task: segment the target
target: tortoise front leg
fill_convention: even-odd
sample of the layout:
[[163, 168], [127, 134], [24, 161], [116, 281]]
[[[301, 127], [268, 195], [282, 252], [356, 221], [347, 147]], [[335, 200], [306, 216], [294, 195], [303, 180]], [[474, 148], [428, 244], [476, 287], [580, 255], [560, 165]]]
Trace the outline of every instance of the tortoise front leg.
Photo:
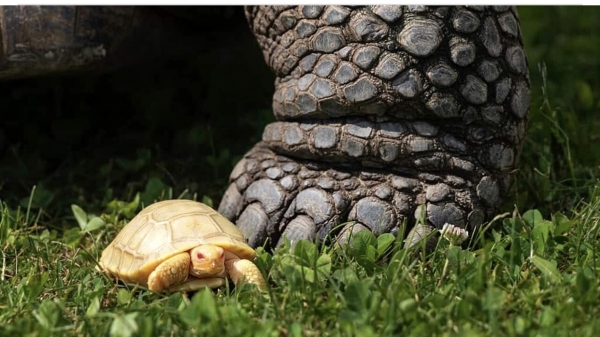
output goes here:
[[176, 255], [164, 261], [156, 267], [156, 269], [149, 275], [148, 282], [148, 288], [152, 291], [159, 293], [170, 287], [184, 283], [188, 277], [189, 273], [189, 268], [191, 259], [189, 253], [185, 252]]
[[236, 287], [246, 283], [254, 284], [261, 291], [266, 289], [266, 283], [258, 267], [252, 262], [245, 259], [241, 259], [232, 253], [226, 252], [226, 257], [225, 264], [227, 272], [230, 278], [236, 286]]

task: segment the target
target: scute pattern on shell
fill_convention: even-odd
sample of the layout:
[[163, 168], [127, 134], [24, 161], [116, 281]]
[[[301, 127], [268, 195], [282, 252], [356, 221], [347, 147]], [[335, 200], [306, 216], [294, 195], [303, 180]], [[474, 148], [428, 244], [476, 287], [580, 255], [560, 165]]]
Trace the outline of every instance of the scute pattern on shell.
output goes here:
[[243, 236], [231, 222], [213, 209], [202, 203], [189, 200], [167, 200], [152, 204], [144, 209], [125, 226], [115, 239], [104, 251], [99, 263], [112, 274], [117, 276], [127, 282], [133, 282], [145, 285], [149, 274], [162, 262], [174, 255], [183, 252], [200, 245], [207, 244], [219, 246], [241, 258], [252, 260], [256, 253], [246, 242]]

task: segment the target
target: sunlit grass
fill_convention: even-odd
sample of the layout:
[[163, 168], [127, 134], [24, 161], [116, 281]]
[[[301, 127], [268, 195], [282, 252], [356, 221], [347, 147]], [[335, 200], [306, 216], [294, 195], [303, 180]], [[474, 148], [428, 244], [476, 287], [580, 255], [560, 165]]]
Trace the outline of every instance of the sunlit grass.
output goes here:
[[[176, 161], [147, 142], [157, 135], [151, 132], [135, 134], [142, 144], [127, 155], [115, 155], [110, 161], [100, 162], [102, 147], [79, 153], [70, 166], [48, 173], [32, 184], [27, 172], [45, 172], [44, 154], [20, 150], [17, 145], [0, 166], [1, 174], [13, 173], [23, 193], [0, 196], [0, 222], [0, 336], [445, 336], [596, 336], [600, 331], [599, 235], [600, 231], [600, 148], [596, 145], [600, 139], [600, 89], [598, 56], [600, 52], [598, 8], [534, 7], [521, 10], [525, 45], [528, 51], [532, 84], [531, 122], [514, 188], [501, 214], [469, 243], [469, 247], [457, 247], [441, 239], [435, 250], [423, 259], [421, 246], [403, 250], [401, 240], [387, 234], [377, 238], [364, 231], [356, 234], [348, 247], [319, 247], [307, 242], [284, 246], [272, 254], [260, 249], [256, 262], [270, 283], [269, 291], [261, 294], [250, 287], [241, 289], [227, 288], [190, 294], [155, 294], [144, 289], [121, 285], [94, 269], [100, 253], [141, 206], [160, 199], [191, 198], [210, 204], [226, 187], [226, 179], [234, 163], [255, 138], [240, 145], [226, 142], [231, 130], [194, 125], [178, 136], [176, 143], [187, 144], [206, 156], [191, 159], [186, 151]], [[250, 133], [259, 134], [262, 124], [252, 120]], [[268, 111], [259, 111], [257, 120], [266, 121]]]

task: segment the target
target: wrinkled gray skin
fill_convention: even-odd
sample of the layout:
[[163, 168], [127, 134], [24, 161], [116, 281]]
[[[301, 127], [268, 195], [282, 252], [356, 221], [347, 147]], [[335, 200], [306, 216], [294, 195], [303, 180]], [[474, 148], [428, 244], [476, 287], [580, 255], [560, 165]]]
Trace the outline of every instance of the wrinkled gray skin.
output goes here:
[[[408, 244], [416, 243], [416, 238], [448, 223], [473, 231], [497, 212], [503, 196], [507, 193], [526, 130], [529, 104], [529, 82], [526, 56], [523, 48], [517, 12], [514, 7], [336, 6], [260, 6], [246, 8], [246, 16], [269, 65], [277, 75], [273, 100], [273, 110], [277, 120], [265, 128], [262, 141], [254, 146], [236, 166], [230, 176], [231, 183], [218, 210], [237, 224], [252, 245], [273, 247], [283, 242], [283, 235], [293, 241], [308, 239], [318, 242], [347, 239], [352, 232], [368, 228], [373, 234], [410, 232]], [[426, 205], [426, 225], [414, 226], [418, 205]], [[354, 220], [356, 225], [339, 225]]]

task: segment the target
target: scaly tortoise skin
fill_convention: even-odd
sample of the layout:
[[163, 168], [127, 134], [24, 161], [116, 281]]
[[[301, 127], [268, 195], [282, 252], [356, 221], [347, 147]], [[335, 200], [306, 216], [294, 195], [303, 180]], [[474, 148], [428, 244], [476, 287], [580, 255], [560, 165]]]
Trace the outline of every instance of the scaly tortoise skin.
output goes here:
[[205, 204], [189, 200], [168, 200], [155, 203], [145, 208], [124, 227], [114, 240], [103, 252], [99, 264], [105, 271], [127, 283], [143, 285], [156, 292], [171, 291], [194, 291], [205, 287], [216, 288], [226, 284], [228, 276], [237, 285], [247, 282], [254, 284], [260, 289], [264, 289], [266, 285], [260, 270], [252, 263], [256, 253], [246, 242], [243, 236], [231, 222]]
[[[276, 121], [265, 128], [261, 142], [255, 145], [236, 166], [230, 176], [230, 184], [217, 210], [237, 225], [251, 246], [276, 247], [286, 237], [294, 242], [303, 239], [328, 243], [345, 240], [354, 232], [365, 229], [377, 234], [410, 232], [407, 246], [446, 222], [473, 232], [496, 214], [509, 189], [525, 135], [530, 102], [528, 69], [516, 7], [507, 6], [313, 6], [304, 6], [250, 6], [245, 9], [248, 22], [276, 79], [272, 106]], [[0, 29], [5, 37], [0, 77], [44, 70], [77, 68], [79, 64], [102, 58], [109, 64], [132, 56], [132, 62], [179, 49], [193, 55], [210, 44], [185, 42], [184, 36], [203, 36], [203, 28], [196, 34], [181, 34], [176, 16], [198, 23], [205, 21], [197, 12], [203, 7], [179, 8], [174, 18], [145, 7], [13, 7], [3, 7]], [[416, 217], [423, 213], [426, 221], [417, 225]]]
[[[366, 229], [376, 234], [409, 232], [407, 245], [415, 244], [418, 238], [447, 223], [474, 231], [496, 214], [503, 198], [507, 194], [526, 130], [530, 100], [527, 60], [523, 47], [516, 8], [507, 6], [252, 6], [246, 8], [246, 15], [267, 63], [277, 75], [272, 107], [277, 121], [266, 126], [261, 142], [248, 152], [231, 173], [229, 186], [217, 210], [237, 225], [253, 247], [263, 245], [266, 239], [272, 247], [282, 243], [284, 236], [293, 241], [305, 239], [321, 242], [344, 241], [354, 232]], [[419, 206], [424, 206], [426, 223], [415, 225]], [[348, 222], [341, 230], [331, 231]]]

